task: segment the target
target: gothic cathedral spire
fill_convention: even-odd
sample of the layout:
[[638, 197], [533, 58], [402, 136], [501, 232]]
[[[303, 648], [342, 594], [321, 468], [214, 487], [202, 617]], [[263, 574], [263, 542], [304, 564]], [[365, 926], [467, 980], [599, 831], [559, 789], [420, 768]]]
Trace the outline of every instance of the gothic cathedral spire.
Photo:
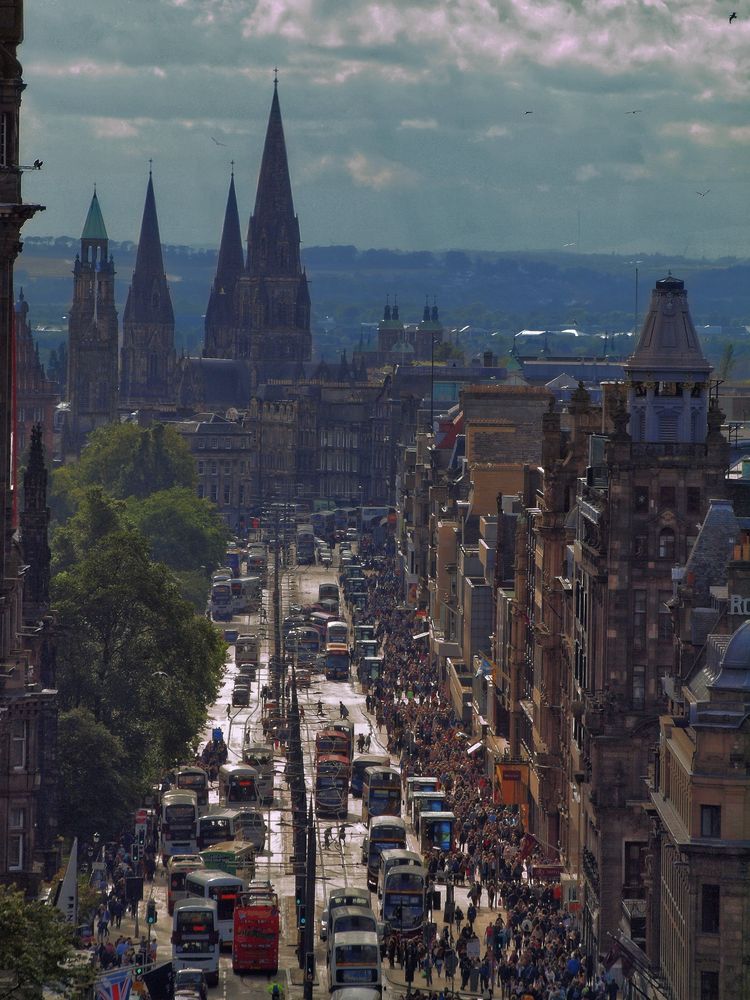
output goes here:
[[80, 451], [86, 435], [97, 427], [114, 422], [117, 411], [118, 357], [118, 320], [115, 304], [114, 278], [115, 272], [114, 263], [108, 251], [108, 237], [96, 191], [94, 191], [81, 236], [81, 248], [74, 265], [74, 284], [73, 301], [69, 311], [68, 390], [70, 409], [70, 444], [75, 452]]
[[121, 394], [123, 405], [129, 408], [152, 408], [161, 409], [173, 402], [175, 375], [174, 316], [164, 267], [152, 176], [150, 171], [135, 266], [123, 316], [123, 343], [121, 355]]
[[234, 300], [237, 283], [244, 271], [244, 257], [233, 173], [232, 173], [226, 207], [216, 273], [210, 295], [205, 318], [205, 336], [204, 357], [235, 358], [236, 354], [233, 330], [236, 326], [233, 316]]

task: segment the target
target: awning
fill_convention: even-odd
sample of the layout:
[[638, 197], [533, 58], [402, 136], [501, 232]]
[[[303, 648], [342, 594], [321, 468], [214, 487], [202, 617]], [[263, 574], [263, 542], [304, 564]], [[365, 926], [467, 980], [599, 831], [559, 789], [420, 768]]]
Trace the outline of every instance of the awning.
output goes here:
[[467, 750], [467, 755], [471, 755], [475, 753], [478, 749], [484, 745], [482, 740], [471, 745]]
[[425, 631], [423, 632], [422, 632], [412, 636], [413, 641], [414, 640], [419, 640], [424, 638], [429, 637], [430, 633], [429, 631]]

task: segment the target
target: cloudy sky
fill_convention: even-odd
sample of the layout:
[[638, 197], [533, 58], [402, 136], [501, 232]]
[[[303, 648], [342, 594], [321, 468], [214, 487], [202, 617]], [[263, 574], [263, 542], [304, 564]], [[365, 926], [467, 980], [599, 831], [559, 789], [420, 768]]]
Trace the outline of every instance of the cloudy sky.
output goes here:
[[305, 243], [412, 249], [558, 249], [747, 257], [750, 240], [750, 9], [729, 24], [733, 5], [709, 0], [252, 0], [26, 0], [26, 40], [19, 52], [27, 85], [22, 112], [23, 162], [44, 159], [43, 172], [25, 174], [24, 199], [45, 203], [48, 210], [25, 228], [26, 235], [79, 235], [95, 181], [111, 239], [136, 239], [151, 156], [164, 243], [217, 244], [233, 157], [243, 229], [252, 206], [276, 64], [297, 210]]

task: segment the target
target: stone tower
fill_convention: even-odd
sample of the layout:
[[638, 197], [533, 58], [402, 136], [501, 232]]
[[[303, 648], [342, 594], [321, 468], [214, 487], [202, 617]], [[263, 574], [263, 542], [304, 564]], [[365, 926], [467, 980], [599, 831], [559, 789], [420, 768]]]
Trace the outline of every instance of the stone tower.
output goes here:
[[237, 284], [235, 319], [238, 325], [237, 340], [237, 357], [246, 358], [261, 372], [270, 376], [311, 359], [310, 302], [306, 275], [301, 265], [299, 224], [294, 209], [286, 148], [277, 87], [275, 82], [262, 159], [254, 210], [249, 222], [246, 272]]
[[730, 449], [720, 430], [723, 417], [710, 393], [710, 366], [702, 352], [690, 315], [683, 281], [670, 276], [656, 283], [636, 350], [625, 366], [625, 386], [604, 385], [610, 432], [606, 436], [592, 435], [587, 478], [579, 480], [572, 577], [571, 630], [567, 636], [572, 662], [571, 686], [566, 695], [574, 721], [563, 735], [570, 758], [568, 772], [581, 782], [577, 798], [566, 803], [568, 816], [581, 811], [584, 934], [593, 953], [607, 949], [607, 935], [617, 932], [624, 907], [635, 913], [644, 894], [648, 817], [641, 804], [649, 798], [645, 781], [651, 748], [658, 740], [659, 716], [667, 707], [661, 680], [670, 669], [673, 657], [672, 601], [674, 566], [683, 566], [711, 499], [723, 496]]
[[236, 336], [239, 324], [235, 318], [235, 299], [238, 281], [244, 272], [244, 257], [233, 173], [232, 173], [227, 201], [216, 274], [211, 291], [205, 317], [205, 345], [203, 353], [205, 357], [233, 359], [238, 358]]
[[152, 176], [150, 171], [135, 266], [123, 316], [123, 336], [120, 389], [121, 406], [129, 410], [141, 408], [152, 410], [168, 409], [174, 403], [175, 381], [174, 315], [164, 267]]
[[115, 421], [117, 411], [118, 357], [118, 320], [115, 304], [114, 280], [115, 276], [114, 262], [108, 252], [108, 237], [97, 195], [94, 191], [82, 233], [80, 253], [75, 260], [73, 301], [69, 311], [68, 390], [70, 406], [70, 443], [75, 451], [80, 451], [87, 434], [96, 428]]
[[22, 546], [24, 557], [28, 566], [24, 579], [24, 616], [33, 620], [40, 618], [49, 609], [50, 553], [48, 542], [48, 532], [50, 513], [47, 503], [47, 472], [44, 459], [44, 449], [41, 424], [36, 424], [32, 430], [28, 462], [24, 475], [23, 489], [24, 493], [24, 506], [20, 517]]

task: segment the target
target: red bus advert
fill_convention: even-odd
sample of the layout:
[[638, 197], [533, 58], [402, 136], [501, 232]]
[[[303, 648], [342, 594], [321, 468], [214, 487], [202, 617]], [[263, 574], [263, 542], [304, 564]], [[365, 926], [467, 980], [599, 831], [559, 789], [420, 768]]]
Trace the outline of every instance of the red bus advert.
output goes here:
[[235, 973], [256, 972], [276, 973], [278, 966], [280, 919], [278, 898], [269, 882], [255, 886], [251, 885], [249, 891], [239, 894], [234, 912], [234, 932], [232, 948], [232, 968]]

